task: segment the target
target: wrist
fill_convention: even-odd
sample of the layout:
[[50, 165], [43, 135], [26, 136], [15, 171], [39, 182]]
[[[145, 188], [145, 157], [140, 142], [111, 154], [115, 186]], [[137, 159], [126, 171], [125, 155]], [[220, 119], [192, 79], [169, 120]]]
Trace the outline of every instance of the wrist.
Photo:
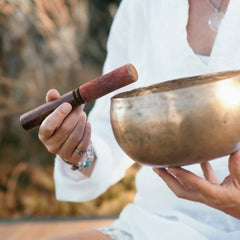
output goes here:
[[84, 172], [90, 168], [90, 169], [93, 168], [94, 163], [96, 159], [96, 156], [95, 151], [91, 142], [86, 152], [81, 152], [81, 156], [82, 156], [79, 162], [73, 163], [63, 158], [62, 159], [65, 163], [72, 166], [71, 169], [74, 171], [79, 170], [77, 171]]

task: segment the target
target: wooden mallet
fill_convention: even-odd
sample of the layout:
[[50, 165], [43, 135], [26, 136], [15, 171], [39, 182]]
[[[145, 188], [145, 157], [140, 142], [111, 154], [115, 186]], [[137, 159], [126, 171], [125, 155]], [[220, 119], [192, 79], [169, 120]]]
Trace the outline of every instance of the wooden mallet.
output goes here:
[[25, 130], [29, 130], [40, 125], [45, 118], [64, 102], [67, 102], [71, 104], [73, 108], [82, 104], [86, 102], [90, 102], [95, 100], [111, 92], [134, 82], [138, 79], [138, 74], [136, 68], [131, 64], [127, 64], [95, 79], [90, 81], [71, 91], [65, 94], [56, 100], [49, 102], [38, 107], [21, 115], [20, 120], [21, 124]]

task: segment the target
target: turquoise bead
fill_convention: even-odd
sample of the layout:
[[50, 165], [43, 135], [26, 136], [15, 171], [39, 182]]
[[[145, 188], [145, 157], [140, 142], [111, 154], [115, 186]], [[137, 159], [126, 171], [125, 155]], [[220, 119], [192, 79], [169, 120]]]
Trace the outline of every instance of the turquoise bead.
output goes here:
[[87, 167], [85, 168], [90, 167], [91, 163], [90, 161], [86, 161], [84, 164], [84, 167]]

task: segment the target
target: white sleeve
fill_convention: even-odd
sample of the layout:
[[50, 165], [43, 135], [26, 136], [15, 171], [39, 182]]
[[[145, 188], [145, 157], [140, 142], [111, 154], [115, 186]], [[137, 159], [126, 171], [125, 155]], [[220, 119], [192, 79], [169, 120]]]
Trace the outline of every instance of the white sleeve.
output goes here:
[[[97, 100], [93, 109], [89, 115], [89, 121], [92, 127], [92, 141], [97, 157], [96, 163], [90, 178], [83, 178], [83, 175], [78, 171], [72, 171], [68, 165], [62, 161], [58, 155], [55, 160], [54, 175], [56, 190], [56, 196], [58, 200], [71, 201], [87, 201], [96, 198], [105, 191], [110, 185], [115, 183], [125, 175], [126, 170], [133, 162], [119, 147], [113, 135], [110, 123], [110, 98], [118, 92], [117, 90], [115, 92], [107, 95]], [[104, 66], [103, 73], [106, 73], [125, 64], [129, 63], [128, 50], [128, 40], [129, 18], [131, 10], [131, 0], [123, 0], [119, 7], [112, 25], [107, 45], [108, 54]], [[128, 91], [128, 87], [125, 87], [118, 91]]]

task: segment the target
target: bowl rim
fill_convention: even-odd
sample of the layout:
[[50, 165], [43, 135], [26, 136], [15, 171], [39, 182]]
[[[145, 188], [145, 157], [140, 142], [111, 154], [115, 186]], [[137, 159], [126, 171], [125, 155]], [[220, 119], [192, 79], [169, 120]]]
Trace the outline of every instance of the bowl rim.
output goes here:
[[[177, 91], [189, 88], [194, 88], [205, 85], [213, 84], [220, 81], [228, 80], [238, 78], [240, 77], [240, 70], [232, 70], [228, 71], [224, 71], [211, 73], [200, 75], [196, 75], [188, 77], [180, 78], [169, 80], [154, 84], [143, 87], [141, 87], [127, 91], [119, 93], [111, 97], [111, 101], [130, 99], [132, 99], [153, 94], [164, 93], [172, 91]], [[141, 94], [138, 94], [142, 92], [147, 90], [151, 90], [147, 93]], [[175, 83], [181, 81], [183, 82], [177, 85]], [[173, 88], [169, 87], [172, 85], [173, 87], [174, 83], [176, 86]], [[157, 89], [153, 92], [152, 89]], [[214, 79], [211, 78], [214, 76]], [[137, 94], [135, 93], [140, 92]]]

